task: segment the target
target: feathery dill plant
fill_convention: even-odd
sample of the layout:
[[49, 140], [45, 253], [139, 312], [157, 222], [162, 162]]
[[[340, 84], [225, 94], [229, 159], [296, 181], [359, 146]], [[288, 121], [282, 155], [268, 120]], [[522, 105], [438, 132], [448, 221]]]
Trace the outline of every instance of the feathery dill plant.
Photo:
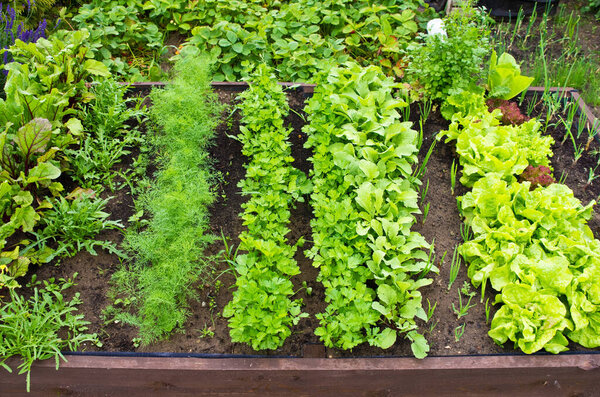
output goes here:
[[[209, 271], [211, 266], [203, 257], [203, 249], [216, 238], [206, 232], [209, 227], [209, 207], [215, 199], [214, 183], [216, 178], [208, 156], [208, 151], [223, 109], [210, 87], [209, 62], [203, 57], [187, 57], [175, 64], [175, 78], [165, 89], [155, 89], [151, 94], [153, 106], [149, 113], [156, 127], [156, 136], [153, 143], [161, 154], [158, 160], [158, 168], [152, 188], [137, 199], [136, 205], [151, 217], [148, 224], [143, 230], [131, 230], [126, 233], [125, 246], [133, 256], [134, 263], [124, 267], [114, 274], [112, 296], [127, 297], [134, 305], [117, 310], [115, 318], [138, 327], [143, 345], [165, 337], [185, 322], [188, 314], [187, 301], [196, 294], [192, 285]], [[115, 313], [114, 306], [110, 312]]]

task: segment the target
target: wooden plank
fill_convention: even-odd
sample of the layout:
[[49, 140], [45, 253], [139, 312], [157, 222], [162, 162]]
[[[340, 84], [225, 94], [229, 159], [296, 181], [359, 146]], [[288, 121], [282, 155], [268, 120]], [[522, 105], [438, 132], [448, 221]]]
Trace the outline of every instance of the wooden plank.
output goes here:
[[[574, 354], [574, 355], [434, 357], [418, 360], [413, 358], [339, 359], [286, 358], [216, 359], [149, 357], [122, 357], [68, 356], [69, 362], [61, 364], [60, 372], [55, 372], [53, 360], [35, 363], [32, 373], [32, 396], [57, 395], [81, 395], [89, 396], [122, 395], [239, 396], [245, 395], [280, 396], [321, 395], [326, 396], [390, 396], [394, 395], [417, 396], [507, 396], [562, 396], [598, 396], [597, 388], [600, 383], [600, 354]], [[4, 372], [0, 373], [0, 396], [22, 395], [24, 391], [24, 377]]]

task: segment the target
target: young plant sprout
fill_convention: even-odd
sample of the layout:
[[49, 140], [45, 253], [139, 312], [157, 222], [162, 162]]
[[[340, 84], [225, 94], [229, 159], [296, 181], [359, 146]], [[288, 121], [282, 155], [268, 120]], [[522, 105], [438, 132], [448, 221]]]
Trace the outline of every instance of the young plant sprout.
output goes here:
[[425, 224], [429, 211], [431, 202], [429, 202], [424, 206], [423, 211], [422, 224]]
[[449, 292], [457, 277], [461, 264], [461, 259], [459, 254], [458, 253], [458, 246], [455, 246], [451, 263], [449, 279], [448, 290]]
[[431, 112], [433, 105], [433, 101], [432, 99], [427, 97], [428, 98], [424, 98], [422, 102], [419, 102], [418, 106], [420, 111], [420, 123], [423, 124], [426, 122]]
[[465, 242], [469, 241], [472, 237], [471, 229], [470, 226], [465, 223], [463, 223], [462, 225], [461, 223], [460, 230], [461, 236], [464, 242]]
[[600, 130], [600, 119], [596, 119], [593, 123], [593, 125], [588, 128], [588, 141], [587, 139], [585, 150], [589, 150], [589, 147]]
[[463, 324], [459, 326], [454, 329], [455, 341], [458, 342], [459, 342], [463, 334], [464, 334], [466, 323], [463, 323]]
[[458, 169], [458, 163], [456, 163], [456, 160], [453, 160], [450, 171], [451, 190], [451, 194], [454, 195], [455, 188], [456, 182], [456, 177]]
[[428, 307], [427, 313], [427, 317], [426, 322], [429, 322], [433, 316], [434, 313], [437, 306], [437, 300], [432, 307], [431, 303], [429, 299], [427, 299]]
[[489, 303], [489, 298], [487, 298], [485, 304], [485, 310], [486, 324], [489, 324], [490, 312], [492, 304], [491, 306]]
[[413, 176], [417, 178], [418, 179], [422, 179], [427, 169], [427, 164], [435, 147], [437, 141], [433, 140], [419, 168], [416, 168], [414, 172], [413, 171]]
[[428, 178], [424, 186], [421, 191], [421, 203], [422, 205], [423, 201], [427, 195], [429, 188], [429, 180]]
[[[469, 282], [465, 281], [462, 288], [458, 290], [459, 304], [458, 308], [452, 303], [453, 312], [457, 315], [457, 319], [466, 316], [468, 314], [468, 310], [477, 304], [471, 304], [471, 300], [476, 295], [475, 291], [471, 291]], [[466, 304], [463, 303], [462, 298], [463, 295], [469, 299]]]

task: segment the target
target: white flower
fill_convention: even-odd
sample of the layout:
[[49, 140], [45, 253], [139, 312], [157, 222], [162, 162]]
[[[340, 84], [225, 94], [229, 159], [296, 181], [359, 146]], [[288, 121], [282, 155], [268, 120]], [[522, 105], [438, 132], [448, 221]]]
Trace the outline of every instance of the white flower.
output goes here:
[[439, 35], [443, 38], [447, 37], [447, 32], [446, 34], [444, 22], [442, 19], [437, 18], [429, 21], [427, 25], [427, 31], [429, 36]]

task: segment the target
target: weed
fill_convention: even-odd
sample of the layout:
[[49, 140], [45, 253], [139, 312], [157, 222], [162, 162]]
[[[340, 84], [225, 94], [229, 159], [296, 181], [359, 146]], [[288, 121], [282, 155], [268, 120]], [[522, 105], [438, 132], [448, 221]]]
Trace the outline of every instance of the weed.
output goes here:
[[201, 333], [199, 337], [202, 338], [210, 338], [214, 337], [215, 334], [212, 328], [206, 324], [205, 325], [201, 331], [200, 331]]

